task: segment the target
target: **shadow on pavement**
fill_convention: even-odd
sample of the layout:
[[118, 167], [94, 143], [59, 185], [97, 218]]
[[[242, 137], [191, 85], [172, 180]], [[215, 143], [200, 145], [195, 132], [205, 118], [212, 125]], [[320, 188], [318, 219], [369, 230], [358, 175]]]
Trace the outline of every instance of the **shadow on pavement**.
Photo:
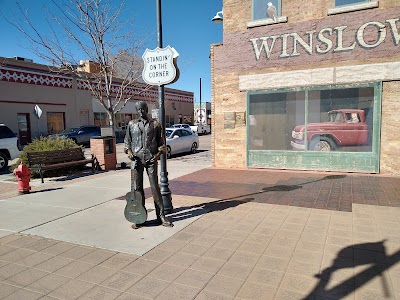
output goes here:
[[62, 190], [64, 188], [60, 187], [58, 188], [51, 188], [40, 190], [35, 191], [31, 191], [30, 194], [38, 193], [47, 192], [58, 190]]
[[102, 173], [107, 171], [97, 170], [96, 173], [92, 173], [91, 168], [90, 170], [81, 172], [75, 173], [61, 177], [57, 178], [51, 179], [51, 177], [48, 177], [49, 180], [53, 182], [63, 182], [73, 180], [79, 178], [83, 178], [97, 174]]
[[244, 203], [250, 202], [254, 200], [254, 198], [250, 196], [261, 195], [259, 194], [275, 191], [292, 191], [297, 189], [301, 189], [303, 185], [312, 183], [328, 179], [341, 179], [347, 176], [345, 175], [330, 175], [319, 179], [294, 185], [275, 185], [262, 188], [261, 191], [236, 196], [224, 199], [212, 201], [190, 206], [185, 206], [174, 209], [174, 213], [170, 215], [172, 221], [177, 221], [208, 213], [210, 211], [220, 211], [237, 206]]
[[[391, 290], [388, 283], [390, 280], [383, 272], [395, 264], [400, 260], [400, 250], [389, 256], [386, 253], [384, 244], [385, 240], [381, 240], [383, 241], [372, 243], [356, 244], [343, 248], [337, 255], [331, 266], [324, 269], [321, 274], [316, 274], [315, 277], [320, 278], [319, 282], [311, 292], [303, 299], [305, 300], [312, 299], [317, 293], [322, 296], [327, 297], [330, 299], [342, 299], [371, 280], [375, 277], [380, 276], [381, 278], [382, 289], [384, 292], [385, 298], [391, 298], [395, 295], [391, 295]], [[346, 268], [352, 268], [363, 265], [372, 265], [359, 273], [341, 282], [328, 290], [327, 287], [332, 276], [335, 271]], [[348, 257], [352, 253], [354, 249], [362, 249], [366, 251], [365, 255], [359, 257], [359, 260], [355, 255], [355, 260], [351, 259], [343, 259], [343, 257]], [[377, 260], [376, 253], [383, 254], [383, 258], [381, 255]]]
[[8, 169], [11, 167], [7, 168], [6, 170], [0, 171], [0, 175], [12, 175], [13, 173]]
[[319, 181], [328, 180], [342, 179], [346, 177], [346, 175], [328, 175], [330, 176], [326, 176], [320, 179], [315, 180], [294, 185], [276, 185], [268, 187], [264, 187], [259, 193], [273, 191], [292, 191], [297, 189], [301, 189], [303, 186], [304, 185], [314, 183]]
[[169, 215], [172, 221], [178, 221], [205, 214], [211, 211], [221, 211], [230, 208], [235, 207], [241, 204], [252, 201], [254, 198], [244, 198], [246, 199], [230, 200], [219, 200], [213, 201], [191, 206], [180, 207], [174, 210], [173, 214]]

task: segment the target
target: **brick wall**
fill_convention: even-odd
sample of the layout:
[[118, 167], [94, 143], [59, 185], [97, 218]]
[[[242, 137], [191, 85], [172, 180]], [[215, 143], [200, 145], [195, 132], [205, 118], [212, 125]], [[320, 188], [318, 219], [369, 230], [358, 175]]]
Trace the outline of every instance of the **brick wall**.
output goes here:
[[92, 153], [96, 158], [102, 170], [115, 170], [116, 168], [117, 161], [116, 156], [116, 142], [114, 137], [112, 140], [112, 145], [113, 149], [111, 153], [106, 153], [106, 141], [110, 139], [108, 138], [98, 138], [94, 139], [91, 139], [90, 142], [91, 151]]
[[238, 85], [238, 73], [228, 73], [230, 74], [218, 75], [214, 75], [214, 84], [218, 89], [218, 93], [214, 94], [214, 111], [213, 119], [215, 123], [213, 132], [214, 136], [214, 160], [213, 162], [215, 166], [222, 167], [242, 168], [246, 166], [246, 126], [235, 126], [235, 128], [225, 128], [225, 113], [230, 112], [246, 112], [246, 95], [237, 91]]
[[[400, 18], [400, 2], [396, 0], [379, 1], [379, 8], [327, 16], [327, 10], [334, 7], [334, 0], [320, 0], [310, 1], [290, 0], [284, 1], [282, 8], [282, 15], [287, 16], [288, 22], [257, 27], [247, 28], [247, 22], [251, 21], [251, 0], [224, 0], [224, 39], [222, 44], [211, 46], [212, 112], [213, 116], [212, 149], [213, 166], [219, 167], [238, 168], [246, 168], [246, 126], [225, 127], [225, 112], [243, 112], [247, 111], [246, 102], [246, 92], [239, 89], [239, 78], [244, 75], [263, 74], [264, 77], [271, 73], [357, 65], [400, 61], [399, 45], [395, 45], [395, 40], [390, 31], [390, 26], [385, 20]], [[356, 42], [354, 50], [350, 51], [337, 52], [331, 51], [325, 54], [316, 54], [315, 47], [319, 42], [314, 33], [313, 42], [313, 53], [309, 54], [298, 44], [297, 49], [300, 55], [286, 58], [279, 58], [282, 54], [282, 42], [277, 42], [269, 60], [263, 52], [258, 61], [250, 39], [296, 32], [307, 42], [306, 31], [315, 30], [317, 34], [322, 28], [334, 28], [340, 26], [348, 26], [343, 33], [343, 43], [344, 47], [352, 44], [356, 39], [357, 30], [364, 24], [372, 21], [379, 22], [386, 25], [386, 40], [376, 47], [371, 49], [362, 48], [360, 44]], [[394, 114], [399, 111], [400, 82], [393, 81], [383, 83], [382, 110], [381, 174], [400, 174], [400, 160], [393, 163], [393, 158], [398, 156], [399, 139], [395, 129], [399, 127], [399, 118]], [[377, 40], [380, 34], [374, 26], [368, 26], [365, 31], [363, 37], [367, 43], [372, 43]], [[292, 41], [288, 40], [287, 49], [293, 49]], [[333, 44], [337, 43], [336, 36], [332, 35]], [[400, 31], [400, 26], [398, 21], [397, 25]]]
[[400, 175], [400, 162], [399, 158], [400, 138], [399, 124], [400, 116], [399, 117], [400, 109], [400, 81], [395, 81], [391, 82], [384, 82], [382, 88], [383, 91], [382, 96], [382, 112], [381, 135], [381, 151], [380, 170], [382, 174], [391, 174]]
[[[399, 18], [400, 14], [400, 2], [398, 7], [387, 9], [374, 9], [330, 16], [326, 18], [295, 23], [291, 22], [263, 26], [232, 32], [224, 32], [224, 38], [223, 47], [218, 49], [215, 54], [215, 73], [223, 73], [236, 71], [261, 72], [270, 72], [301, 69], [312, 67], [319, 67], [336, 65], [361, 64], [368, 62], [380, 62], [395, 61], [400, 59], [400, 54], [398, 46], [392, 36], [390, 26], [385, 20]], [[250, 39], [258, 39], [256, 42], [259, 48], [261, 47], [262, 37], [280, 36], [286, 33], [296, 33], [308, 43], [308, 36], [307, 31], [315, 31], [312, 41], [312, 54], [308, 53], [297, 43], [297, 56], [282, 57], [282, 39], [277, 37], [269, 59], [263, 50], [257, 60], [253, 44]], [[357, 42], [355, 37], [358, 30], [363, 24], [373, 21], [386, 25], [384, 32], [386, 36], [385, 41], [376, 47], [366, 49]], [[317, 34], [324, 28], [334, 28], [340, 26], [347, 26], [343, 31], [343, 48], [347, 48], [355, 43], [353, 51], [333, 51], [337, 46], [337, 33], [335, 29], [330, 37], [333, 44], [332, 49], [324, 54], [317, 53], [315, 48], [318, 44], [323, 48], [324, 44], [317, 40]], [[364, 31], [363, 39], [368, 43], [373, 44], [379, 37], [377, 27], [368, 25]], [[287, 42], [287, 51], [289, 55], [293, 52], [293, 37], [288, 37]], [[267, 42], [272, 46], [272, 39]]]
[[[282, 0], [282, 16], [287, 16], [289, 23], [295, 23], [310, 20], [322, 19], [327, 17], [327, 11], [334, 7], [334, 0], [314, 0], [310, 1], [298, 0]], [[224, 24], [224, 34], [243, 31], [247, 30], [246, 22], [252, 21], [252, 0], [223, 0]], [[379, 0], [379, 9], [385, 9], [399, 6], [399, 0]], [[271, 26], [267, 28], [270, 29]]]

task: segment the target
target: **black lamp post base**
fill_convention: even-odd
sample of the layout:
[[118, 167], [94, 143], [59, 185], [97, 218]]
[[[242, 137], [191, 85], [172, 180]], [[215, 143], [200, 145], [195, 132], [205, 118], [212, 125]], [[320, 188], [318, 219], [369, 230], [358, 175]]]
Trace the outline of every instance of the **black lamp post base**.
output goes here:
[[164, 207], [164, 212], [165, 214], [169, 214], [173, 213], [172, 199], [171, 194], [172, 193], [167, 193], [169, 194], [162, 194], [163, 203]]

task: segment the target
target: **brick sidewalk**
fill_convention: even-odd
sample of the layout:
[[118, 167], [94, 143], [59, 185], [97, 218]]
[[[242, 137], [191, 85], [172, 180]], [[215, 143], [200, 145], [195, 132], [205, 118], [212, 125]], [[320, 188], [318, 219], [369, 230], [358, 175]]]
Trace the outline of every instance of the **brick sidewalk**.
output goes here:
[[[266, 170], [237, 170], [217, 169], [209, 168], [172, 180], [169, 186], [173, 194], [223, 199], [227, 200], [240, 199], [245, 202], [252, 201], [260, 203], [264, 203], [333, 210], [346, 211], [352, 211], [352, 203], [361, 204], [400, 207], [400, 177], [385, 177], [373, 175], [340, 174], [330, 175], [323, 173], [274, 171]], [[150, 189], [145, 189], [146, 196], [151, 195]]]
[[[141, 257], [108, 250], [72, 244], [34, 236], [15, 234], [0, 238], [0, 299], [81, 299], [133, 300], [146, 299], [247, 299], [251, 300], [262, 299], [400, 299], [400, 210], [399, 206], [400, 178], [367, 175], [339, 174], [329, 175], [322, 173], [257, 170], [233, 170], [207, 169], [169, 181], [175, 206], [205, 207], [209, 212]], [[178, 208], [170, 217], [174, 220], [183, 217]]]

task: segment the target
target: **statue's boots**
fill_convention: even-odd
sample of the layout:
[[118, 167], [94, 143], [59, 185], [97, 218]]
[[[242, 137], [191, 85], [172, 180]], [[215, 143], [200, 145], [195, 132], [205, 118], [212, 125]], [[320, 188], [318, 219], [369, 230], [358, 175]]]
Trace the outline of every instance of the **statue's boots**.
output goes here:
[[168, 227], [172, 227], [174, 226], [172, 222], [165, 216], [164, 210], [164, 206], [162, 200], [160, 201], [155, 201], [155, 205], [157, 218], [158, 223], [163, 226]]

